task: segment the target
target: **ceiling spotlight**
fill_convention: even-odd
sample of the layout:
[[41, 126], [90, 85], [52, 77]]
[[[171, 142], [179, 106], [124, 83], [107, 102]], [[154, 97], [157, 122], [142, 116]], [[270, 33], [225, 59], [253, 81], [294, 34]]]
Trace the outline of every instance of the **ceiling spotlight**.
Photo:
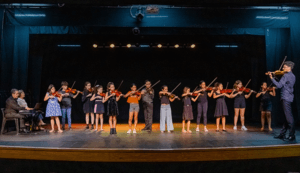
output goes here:
[[110, 44], [110, 48], [114, 48], [116, 46], [114, 44]]
[[138, 27], [134, 27], [132, 30], [132, 32], [135, 36], [136, 35], [140, 34], [140, 29]]
[[160, 44], [158, 44], [157, 47], [160, 48], [163, 46]]
[[97, 44], [93, 44], [93, 48], [97, 48], [99, 46]]
[[131, 44], [127, 44], [127, 48], [130, 48], [131, 46]]
[[195, 44], [193, 44], [189, 47], [194, 48], [195, 48]]
[[179, 48], [179, 45], [177, 44], [176, 43], [174, 47], [176, 48]]

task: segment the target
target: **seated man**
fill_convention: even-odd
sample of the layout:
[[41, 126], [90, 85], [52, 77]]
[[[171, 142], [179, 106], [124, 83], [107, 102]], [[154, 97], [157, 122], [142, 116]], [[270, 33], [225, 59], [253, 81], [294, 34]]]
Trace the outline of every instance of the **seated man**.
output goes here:
[[[28, 108], [27, 102], [25, 100], [25, 92], [22, 90], [17, 91], [19, 92], [19, 98], [17, 100], [18, 105], [25, 108]], [[37, 114], [36, 116], [38, 117], [34, 118], [37, 129], [36, 130], [40, 129], [43, 130], [45, 129], [41, 127], [41, 125], [45, 125], [45, 124], [42, 119], [43, 119], [43, 118], [42, 114]]]
[[19, 93], [17, 89], [12, 89], [11, 92], [12, 96], [7, 99], [6, 102], [5, 117], [12, 118], [20, 118], [20, 130], [24, 132], [28, 132], [25, 128], [25, 123], [24, 121], [25, 115], [18, 114], [19, 110], [33, 110], [27, 107], [25, 109], [24, 107], [20, 107], [17, 102], [17, 100]]

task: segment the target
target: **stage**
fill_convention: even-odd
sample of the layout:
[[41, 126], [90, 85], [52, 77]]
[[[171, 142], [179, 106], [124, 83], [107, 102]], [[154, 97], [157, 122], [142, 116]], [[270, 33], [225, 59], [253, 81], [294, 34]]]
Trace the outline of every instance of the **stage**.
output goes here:
[[[258, 126], [247, 126], [248, 131], [241, 131], [239, 125], [237, 131], [233, 131], [233, 125], [226, 125], [227, 132], [215, 132], [216, 124], [209, 124], [208, 127], [209, 132], [203, 132], [203, 125], [200, 126], [200, 132], [195, 132], [196, 125], [192, 123], [191, 128], [193, 132], [190, 134], [181, 132], [181, 123], [174, 123], [175, 130], [171, 133], [161, 133], [159, 129], [159, 124], [153, 124], [153, 132], [148, 132], [140, 131], [144, 126], [144, 124], [138, 124], [137, 130], [137, 134], [127, 134], [128, 124], [117, 124], [117, 135], [109, 135], [109, 126], [105, 123], [103, 132], [97, 131], [85, 130], [85, 124], [72, 124], [73, 131], [66, 130], [62, 133], [50, 133], [46, 131], [42, 131], [26, 134], [16, 135], [15, 131], [4, 133], [0, 138], [0, 158], [42, 160], [82, 161], [103, 162], [167, 162], [190, 161], [208, 161], [256, 159], [289, 157], [300, 156], [300, 145], [298, 141], [292, 142], [287, 142], [273, 138], [274, 135], [279, 133], [279, 128], [273, 129], [273, 132], [265, 131], [261, 132]], [[300, 132], [298, 128], [296, 132], [296, 138], [300, 140]], [[47, 130], [51, 127], [46, 126]]]

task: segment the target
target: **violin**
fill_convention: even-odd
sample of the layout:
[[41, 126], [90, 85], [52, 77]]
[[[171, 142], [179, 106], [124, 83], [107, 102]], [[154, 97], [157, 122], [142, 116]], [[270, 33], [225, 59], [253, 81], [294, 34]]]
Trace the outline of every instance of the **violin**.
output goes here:
[[115, 93], [115, 94], [118, 98], [122, 93], [120, 91], [116, 90], [112, 91], [111, 90], [111, 94]]
[[[250, 93], [251, 89], [249, 88], [242, 87], [237, 90], [236, 88], [237, 93], [238, 92], [240, 92], [241, 91], [246, 93]], [[257, 93], [257, 92], [252, 90], [253, 93]]]
[[221, 95], [222, 94], [225, 93], [230, 94], [228, 93], [232, 93], [232, 89], [224, 89], [220, 90]]
[[100, 96], [105, 97], [107, 95], [104, 93], [100, 93]]
[[[163, 96], [167, 96], [172, 99], [176, 97], [176, 95], [174, 94], [172, 94], [168, 92], [166, 93], [160, 94]], [[177, 99], [180, 100], [180, 99], [177, 95]]]
[[273, 87], [269, 87], [265, 89], [262, 89], [262, 92], [267, 91], [268, 92], [272, 92], [273, 91]]
[[75, 90], [77, 89], [68, 88], [68, 90], [67, 88], [65, 92], [68, 93], [76, 94], [76, 92], [78, 92], [82, 94], [82, 92], [80, 91]]
[[53, 93], [50, 95], [57, 97], [61, 97], [61, 94], [57, 91]]
[[[288, 72], [284, 71], [277, 70], [273, 72], [270, 72], [270, 73], [275, 75], [276, 76], [282, 76], [286, 73]], [[264, 74], [268, 75], [268, 71], [267, 73]]]
[[[137, 96], [140, 96], [141, 94], [141, 92], [139, 91], [134, 91], [135, 92], [130, 95], [135, 96], [133, 95]], [[129, 93], [133, 91], [131, 91], [127, 92]]]

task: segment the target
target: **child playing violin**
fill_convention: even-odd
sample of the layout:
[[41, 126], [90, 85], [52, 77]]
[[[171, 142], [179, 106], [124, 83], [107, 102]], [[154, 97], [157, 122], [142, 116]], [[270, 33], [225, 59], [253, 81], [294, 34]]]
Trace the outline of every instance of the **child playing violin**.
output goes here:
[[243, 86], [241, 81], [239, 80], [237, 80], [234, 85], [234, 89], [230, 96], [231, 98], [235, 98], [234, 101], [234, 113], [235, 111], [234, 120], [234, 125], [233, 129], [236, 130], [237, 130], [237, 124], [239, 113], [240, 113], [241, 122], [242, 128], [241, 126], [241, 130], [247, 131], [248, 130], [245, 126], [245, 119], [244, 117], [246, 105], [245, 99], [248, 99], [251, 95], [253, 91], [252, 90], [248, 93], [250, 94], [245, 95], [243, 91], [241, 91]]
[[98, 126], [99, 118], [100, 116], [100, 131], [103, 131], [103, 115], [105, 111], [104, 107], [105, 97], [105, 95], [107, 94], [103, 93], [103, 88], [100, 84], [99, 86], [97, 86], [95, 90], [96, 92], [91, 98], [90, 100], [93, 101], [95, 101], [94, 110], [95, 115], [96, 113], [96, 118], [95, 123], [96, 121], [96, 126], [95, 131], [98, 131]]
[[91, 130], [95, 129], [94, 128], [94, 121], [93, 102], [90, 101], [90, 97], [91, 98], [93, 93], [91, 92], [93, 92], [91, 88], [91, 83], [87, 81], [86, 83], [85, 81], [85, 85], [82, 96], [83, 107], [83, 111], [86, 115], [86, 129], [89, 129], [89, 113], [91, 116]]
[[127, 103], [131, 104], [130, 105], [129, 112], [129, 120], [128, 122], [129, 126], [129, 130], [127, 132], [128, 134], [131, 133], [132, 129], [132, 120], [134, 115], [134, 126], [133, 133], [136, 133], [136, 128], [138, 121], [139, 103], [140, 98], [141, 100], [141, 94], [138, 92], [136, 92], [137, 88], [135, 84], [133, 83], [131, 86], [131, 91], [130, 91], [125, 95], [124, 96], [126, 99], [128, 96]]
[[197, 100], [198, 100], [197, 111], [198, 112], [197, 117], [197, 125], [196, 132], [199, 132], [199, 128], [201, 117], [202, 113], [203, 114], [203, 118], [204, 130], [205, 132], [209, 132], [208, 131], [206, 127], [207, 123], [207, 117], [208, 103], [207, 96], [210, 97], [213, 95], [214, 90], [212, 88], [211, 92], [208, 92], [206, 88], [206, 84], [205, 81], [201, 80], [199, 85], [201, 89], [197, 91], [193, 92], [198, 94], [194, 100], [193, 98], [191, 99], [195, 102]]
[[[191, 98], [192, 94], [189, 87], [184, 87], [182, 96], [183, 98], [183, 113], [182, 117], [183, 121], [182, 122], [182, 132], [185, 133], [192, 133], [192, 131], [190, 129], [190, 121], [193, 120], [193, 115], [191, 102]], [[187, 119], [187, 130], [185, 130], [185, 122]], [[193, 101], [197, 99], [192, 97]]]
[[65, 130], [65, 124], [66, 114], [68, 118], [68, 127], [70, 131], [71, 129], [71, 110], [72, 106], [71, 102], [71, 98], [75, 99], [78, 96], [79, 92], [78, 90], [77, 93], [75, 95], [71, 93], [66, 93], [66, 91], [68, 87], [68, 83], [65, 81], [64, 81], [61, 83], [62, 91], [59, 92], [62, 94], [61, 108], [62, 114], [62, 130]]
[[107, 116], [109, 116], [110, 134], [117, 134], [116, 131], [116, 127], [117, 117], [119, 113], [117, 101], [119, 101], [120, 97], [124, 94], [121, 94], [117, 96], [115, 92], [115, 86], [113, 82], [109, 82], [107, 85], [107, 92], [105, 97], [105, 101], [108, 101], [107, 106]]
[[172, 102], [178, 97], [176, 96], [172, 98], [169, 96], [171, 95], [168, 91], [168, 87], [165, 85], [162, 86], [162, 91], [159, 92], [160, 99], [161, 101], [160, 118], [160, 129], [161, 133], [164, 133], [165, 129], [165, 125], [167, 122], [167, 127], [168, 133], [169, 133], [174, 130], [172, 119], [171, 107], [170, 106], [170, 101]]
[[219, 132], [220, 117], [221, 119], [222, 117], [222, 123], [223, 127], [222, 131], [226, 132], [225, 125], [226, 121], [225, 117], [228, 116], [228, 111], [227, 106], [225, 100], [225, 96], [229, 98], [230, 98], [230, 95], [226, 93], [222, 93], [221, 95], [221, 90], [223, 89], [223, 85], [220, 83], [215, 83], [215, 86], [216, 90], [213, 94], [213, 98], [216, 99], [216, 105], [214, 117], [216, 117], [216, 124], [217, 128], [216, 131]]
[[261, 96], [260, 108], [261, 114], [261, 122], [262, 126], [261, 131], [265, 130], [264, 129], [265, 121], [265, 117], [267, 117], [269, 131], [272, 131], [271, 124], [271, 115], [272, 107], [271, 96], [276, 96], [275, 87], [269, 88], [267, 88], [267, 83], [265, 82], [263, 82], [261, 86], [261, 91], [256, 94], [256, 98], [260, 97]]
[[58, 100], [59, 102], [62, 100], [62, 96], [61, 95], [53, 96], [55, 93], [55, 89], [54, 85], [50, 84], [48, 88], [47, 92], [44, 98], [44, 102], [45, 101], [49, 100], [48, 101], [46, 109], [46, 117], [51, 117], [51, 121], [50, 119], [51, 124], [51, 128], [53, 128], [48, 132], [54, 132], [54, 121], [55, 119], [58, 128], [58, 132], [62, 133], [63, 132], [60, 127], [60, 123], [59, 116], [63, 115], [62, 114]]

